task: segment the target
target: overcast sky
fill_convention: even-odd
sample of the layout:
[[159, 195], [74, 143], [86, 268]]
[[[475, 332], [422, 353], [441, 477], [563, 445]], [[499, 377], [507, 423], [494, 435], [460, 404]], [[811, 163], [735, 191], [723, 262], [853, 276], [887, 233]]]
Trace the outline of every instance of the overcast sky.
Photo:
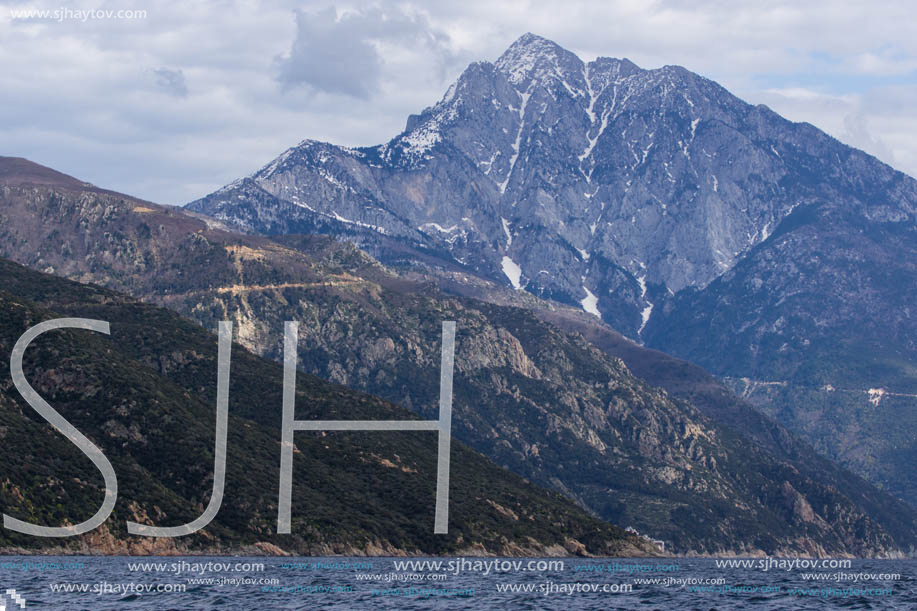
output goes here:
[[[917, 22], [912, 1], [865, 2], [781, 1], [743, 3], [730, 0], [520, 1], [485, 0], [349, 3], [220, 0], [185, 2], [80, 0], [0, 1], [0, 155], [23, 156], [102, 186], [166, 204], [184, 204], [260, 167], [306, 137], [350, 146], [383, 143], [403, 129], [407, 115], [436, 102], [469, 62], [494, 59], [527, 30], [551, 39], [588, 61], [598, 56], [627, 57], [645, 69], [675, 63], [715, 80], [751, 103], [764, 103], [791, 120], [806, 121], [912, 175], [917, 177]], [[146, 11], [146, 18], [12, 19], [13, 10], [73, 10]]]

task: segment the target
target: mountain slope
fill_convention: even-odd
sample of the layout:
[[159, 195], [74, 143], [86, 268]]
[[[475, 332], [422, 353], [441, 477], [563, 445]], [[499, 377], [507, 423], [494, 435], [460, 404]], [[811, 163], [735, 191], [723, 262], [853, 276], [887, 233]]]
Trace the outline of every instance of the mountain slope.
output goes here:
[[[912, 312], [917, 289], [917, 231], [909, 216], [873, 206], [855, 206], [841, 197], [798, 208], [765, 243], [702, 292], [686, 291], [675, 298], [648, 330], [649, 340], [663, 349], [699, 363], [731, 380], [730, 384], [794, 430], [803, 432], [820, 451], [879, 483], [902, 498], [917, 504], [917, 480], [912, 464], [917, 451], [917, 323]], [[718, 345], [716, 352], [703, 349], [702, 345]]]
[[[223, 505], [215, 520], [202, 531], [185, 538], [156, 540], [126, 535], [124, 519], [167, 526], [188, 522], [199, 515], [212, 487], [217, 337], [170, 312], [106, 291], [34, 272], [0, 259], [0, 364], [8, 372], [11, 346], [26, 329], [49, 317], [76, 316], [109, 321], [111, 337], [84, 331], [53, 332], [40, 337], [26, 353], [25, 376], [41, 395], [105, 452], [119, 477], [119, 501], [108, 523], [76, 540], [43, 539], [2, 530], [0, 545], [32, 549], [64, 544], [66, 549], [108, 553], [157, 553], [194, 550], [224, 553], [285, 551], [302, 554], [456, 553], [473, 547], [499, 554], [655, 553], [651, 545], [589, 516], [559, 496], [525, 483], [460, 444], [453, 445], [449, 535], [432, 535], [436, 458], [434, 434], [378, 433], [297, 434], [294, 464], [293, 535], [276, 535], [282, 368], [235, 346], [232, 351], [226, 488]], [[30, 521], [51, 524], [88, 519], [102, 499], [101, 477], [86, 457], [34, 413], [5, 377], [0, 384], [0, 414], [5, 451], [0, 459], [5, 479], [0, 490], [5, 513]], [[411, 412], [303, 374], [298, 379], [297, 419], [413, 419]]]
[[674, 65], [647, 71], [626, 60], [603, 58], [587, 63], [548, 40], [527, 33], [495, 62], [472, 63], [437, 104], [409, 118], [405, 131], [383, 145], [354, 149], [306, 140], [261, 170], [188, 205], [234, 226], [268, 234], [318, 232], [349, 239], [384, 262], [421, 267], [453, 267], [585, 310], [647, 345], [704, 366], [779, 421], [802, 434], [820, 451], [917, 506], [917, 471], [910, 467], [917, 452], [916, 325], [911, 312], [917, 255], [917, 181], [807, 125], [789, 122], [765, 107], [748, 105], [715, 83]]
[[385, 262], [398, 255], [385, 238], [435, 250], [480, 274], [509, 283], [520, 269], [518, 284], [537, 295], [588, 308], [625, 333], [636, 338], [661, 301], [685, 288], [704, 288], [766, 238], [797, 205], [844, 192], [894, 208], [910, 210], [917, 201], [914, 182], [863, 153], [842, 145], [809, 125], [788, 122], [765, 107], [746, 104], [715, 83], [676, 66], [644, 71], [629, 61], [601, 58], [587, 64], [550, 41], [527, 33], [496, 61], [471, 64], [438, 104], [408, 119], [407, 130], [382, 146], [352, 149], [307, 140], [291, 149], [263, 169], [189, 205], [191, 209], [261, 233], [337, 233], [355, 237], [362, 247]]
[[240, 341], [257, 353], [278, 358], [283, 320], [300, 320], [300, 365], [305, 371], [380, 395], [429, 418], [438, 397], [438, 360], [433, 350], [443, 318], [457, 320], [459, 331], [456, 359], [454, 434], [460, 439], [531, 480], [560, 490], [601, 516], [666, 540], [675, 550], [882, 554], [912, 547], [915, 529], [914, 511], [854, 478], [821, 467], [801, 468], [708, 417], [686, 401], [676, 400], [636, 379], [620, 361], [603, 354], [580, 337], [564, 334], [523, 308], [503, 307], [439, 293], [430, 281], [398, 277], [351, 246], [320, 237], [279, 236], [276, 240], [230, 233], [179, 210], [163, 208], [116, 195], [29, 185], [0, 187], [0, 211], [17, 222], [2, 226], [0, 250], [27, 264], [118, 288], [174, 309], [211, 329], [221, 318], [235, 321]]

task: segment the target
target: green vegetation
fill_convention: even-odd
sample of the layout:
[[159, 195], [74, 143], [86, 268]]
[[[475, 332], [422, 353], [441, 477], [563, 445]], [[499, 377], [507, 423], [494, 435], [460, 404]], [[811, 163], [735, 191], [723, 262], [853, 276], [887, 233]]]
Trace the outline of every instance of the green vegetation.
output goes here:
[[[104, 290], [36, 273], [0, 259], [4, 291], [0, 293], [0, 368], [8, 372], [11, 347], [25, 330], [43, 320], [67, 314], [110, 321], [111, 336], [75, 330], [49, 332], [36, 340], [25, 355], [26, 378], [50, 404], [104, 450], [119, 476], [119, 501], [110, 519], [101, 528], [74, 541], [38, 538], [0, 530], [0, 546], [36, 549], [65, 545], [72, 550], [111, 553], [164, 551], [174, 544], [190, 550], [229, 552], [265, 543], [301, 554], [362, 553], [456, 553], [475, 544], [498, 553], [556, 553], [575, 539], [593, 554], [638, 553], [650, 549], [644, 542], [589, 516], [558, 495], [533, 486], [458, 443], [453, 444], [450, 531], [446, 536], [432, 534], [436, 457], [435, 433], [297, 433], [294, 463], [293, 535], [276, 535], [282, 367], [233, 346], [226, 490], [221, 512], [205, 530], [183, 539], [153, 541], [125, 534], [125, 519], [168, 526], [194, 519], [208, 502], [212, 485], [216, 336], [172, 313]], [[8, 378], [0, 384], [0, 435], [5, 447], [0, 462], [0, 502], [8, 515], [46, 525], [80, 522], [95, 513], [104, 491], [101, 477], [90, 461], [23, 402]], [[297, 418], [407, 419], [417, 417], [401, 408], [308, 375], [299, 376]]]

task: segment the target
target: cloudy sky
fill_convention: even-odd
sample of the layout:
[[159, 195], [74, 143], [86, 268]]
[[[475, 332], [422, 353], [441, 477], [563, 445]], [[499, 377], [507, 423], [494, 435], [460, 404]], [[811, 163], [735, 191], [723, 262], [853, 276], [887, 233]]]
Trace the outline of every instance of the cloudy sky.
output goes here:
[[[401, 130], [408, 115], [436, 102], [469, 62], [493, 59], [527, 30], [551, 39], [589, 61], [597, 56], [627, 57], [645, 69], [676, 63], [717, 81], [750, 103], [763, 103], [792, 120], [808, 121], [845, 142], [868, 151], [898, 169], [917, 177], [917, 23], [909, 0], [873, 2], [687, 0], [557, 1], [430, 0], [423, 2], [263, 2], [224, 0], [185, 2], [142, 0], [0, 0], [0, 155], [23, 156], [100, 185], [162, 203], [182, 205], [256, 169], [306, 137], [348, 145], [370, 145], [386, 141]], [[144, 18], [87, 18], [75, 12], [89, 10], [146, 12]], [[14, 11], [64, 9], [73, 12], [44, 19], [14, 18]]]

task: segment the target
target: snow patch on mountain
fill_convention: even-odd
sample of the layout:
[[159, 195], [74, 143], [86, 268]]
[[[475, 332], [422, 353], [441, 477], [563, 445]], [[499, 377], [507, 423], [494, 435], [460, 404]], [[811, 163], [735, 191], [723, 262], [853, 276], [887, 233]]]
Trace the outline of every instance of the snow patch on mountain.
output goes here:
[[455, 231], [459, 228], [456, 224], [449, 227], [445, 228], [437, 223], [433, 222], [429, 222], [421, 225], [418, 229], [425, 232], [427, 228], [432, 228], [441, 233], [450, 233]]
[[365, 228], [371, 229], [380, 233], [385, 234], [386, 232], [385, 228], [375, 225], [359, 221], [346, 218], [336, 212], [332, 212], [331, 215], [322, 215], [326, 216], [330, 216], [339, 222], [354, 225]]
[[425, 154], [437, 144], [442, 138], [438, 123], [434, 119], [421, 126], [407, 134], [402, 141], [406, 146], [404, 150], [408, 155], [419, 156]]
[[637, 332], [638, 336], [642, 333], [650, 318], [655, 305], [646, 298], [647, 291], [646, 278], [645, 274], [636, 278], [641, 291], [640, 299], [644, 300], [647, 305], [641, 310], [641, 324]]
[[520, 266], [507, 256], [503, 256], [502, 261], [502, 268], [503, 272], [509, 280], [514, 289], [518, 290], [522, 290], [521, 279], [522, 271]]
[[597, 306], [598, 301], [598, 297], [591, 292], [584, 284], [582, 287], [586, 294], [586, 297], [580, 301], [581, 306], [585, 312], [592, 314], [601, 319], [602, 315]]
[[513, 147], [508, 169], [504, 180], [499, 187], [501, 193], [505, 193], [506, 188], [516, 164], [519, 154], [521, 142], [525, 126], [525, 114], [529, 99], [531, 96], [531, 88], [525, 92], [520, 94], [521, 100], [519, 111], [519, 127]]

